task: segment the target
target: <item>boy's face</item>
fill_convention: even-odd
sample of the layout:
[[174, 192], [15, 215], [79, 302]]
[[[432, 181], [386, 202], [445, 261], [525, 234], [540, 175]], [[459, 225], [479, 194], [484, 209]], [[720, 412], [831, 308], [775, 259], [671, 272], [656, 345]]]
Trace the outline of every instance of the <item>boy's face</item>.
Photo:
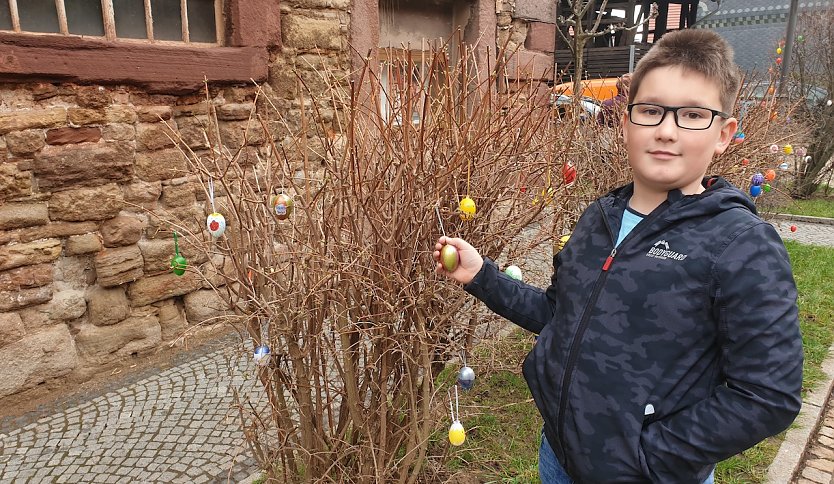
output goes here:
[[[703, 191], [701, 182], [714, 155], [723, 153], [729, 144], [738, 125], [735, 118], [726, 119], [716, 116], [707, 130], [691, 130], [677, 127], [673, 112], [667, 112], [658, 126], [642, 126], [629, 122], [627, 111], [623, 116], [623, 134], [635, 183], [635, 190], [648, 191], [656, 193], [679, 189], [685, 194], [695, 194]], [[643, 78], [634, 99], [633, 103], [649, 103], [665, 106], [678, 106], [701, 107], [721, 111], [720, 93], [718, 85], [701, 74], [693, 71], [686, 71], [678, 65], [652, 69]]]

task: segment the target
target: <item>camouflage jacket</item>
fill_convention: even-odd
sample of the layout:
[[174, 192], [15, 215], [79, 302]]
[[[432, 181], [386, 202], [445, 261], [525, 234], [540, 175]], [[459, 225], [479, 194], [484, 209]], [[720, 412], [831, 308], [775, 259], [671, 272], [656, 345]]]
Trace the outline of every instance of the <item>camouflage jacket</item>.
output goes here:
[[544, 291], [508, 278], [489, 259], [466, 289], [498, 314], [541, 336], [523, 363], [523, 372], [544, 422], [544, 431], [564, 469], [578, 483], [701, 483], [717, 463], [788, 427], [800, 410], [803, 356], [796, 301], [797, 294], [786, 249], [775, 229], [757, 216], [749, 197], [722, 179], [713, 177], [711, 186], [700, 195], [683, 196], [678, 190], [634, 228], [615, 251], [613, 244], [633, 185], [617, 189], [588, 206], [563, 250], [555, 256], [551, 285]]

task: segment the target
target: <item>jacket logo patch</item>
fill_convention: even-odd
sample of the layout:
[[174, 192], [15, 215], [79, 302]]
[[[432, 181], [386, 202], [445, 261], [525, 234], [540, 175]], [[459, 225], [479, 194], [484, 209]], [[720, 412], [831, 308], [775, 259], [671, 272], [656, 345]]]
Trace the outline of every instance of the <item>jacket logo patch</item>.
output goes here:
[[672, 259], [673, 260], [683, 261], [689, 255], [680, 253], [670, 250], [669, 244], [664, 240], [659, 240], [653, 244], [653, 245], [646, 254], [646, 256], [662, 260]]

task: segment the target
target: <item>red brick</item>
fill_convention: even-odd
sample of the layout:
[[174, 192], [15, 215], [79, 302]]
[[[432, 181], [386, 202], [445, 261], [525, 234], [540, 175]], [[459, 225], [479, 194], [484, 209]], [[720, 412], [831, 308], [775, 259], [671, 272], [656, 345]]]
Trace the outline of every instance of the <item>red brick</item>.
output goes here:
[[98, 142], [101, 138], [101, 129], [97, 127], [86, 127], [78, 128], [66, 127], [47, 130], [46, 135], [46, 142], [51, 145], [55, 145], [72, 144], [86, 142]]

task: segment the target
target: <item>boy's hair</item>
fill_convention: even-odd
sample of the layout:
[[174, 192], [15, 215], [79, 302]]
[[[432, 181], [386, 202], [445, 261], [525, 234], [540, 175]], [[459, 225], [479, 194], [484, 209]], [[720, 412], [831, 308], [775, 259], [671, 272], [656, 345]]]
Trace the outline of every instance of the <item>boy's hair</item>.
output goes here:
[[632, 104], [644, 76], [653, 69], [671, 66], [679, 66], [686, 70], [700, 73], [719, 87], [722, 111], [731, 112], [741, 83], [741, 73], [734, 61], [734, 53], [732, 47], [719, 35], [711, 30], [701, 29], [685, 29], [665, 34], [638, 63], [632, 77], [629, 91], [628, 102]]

